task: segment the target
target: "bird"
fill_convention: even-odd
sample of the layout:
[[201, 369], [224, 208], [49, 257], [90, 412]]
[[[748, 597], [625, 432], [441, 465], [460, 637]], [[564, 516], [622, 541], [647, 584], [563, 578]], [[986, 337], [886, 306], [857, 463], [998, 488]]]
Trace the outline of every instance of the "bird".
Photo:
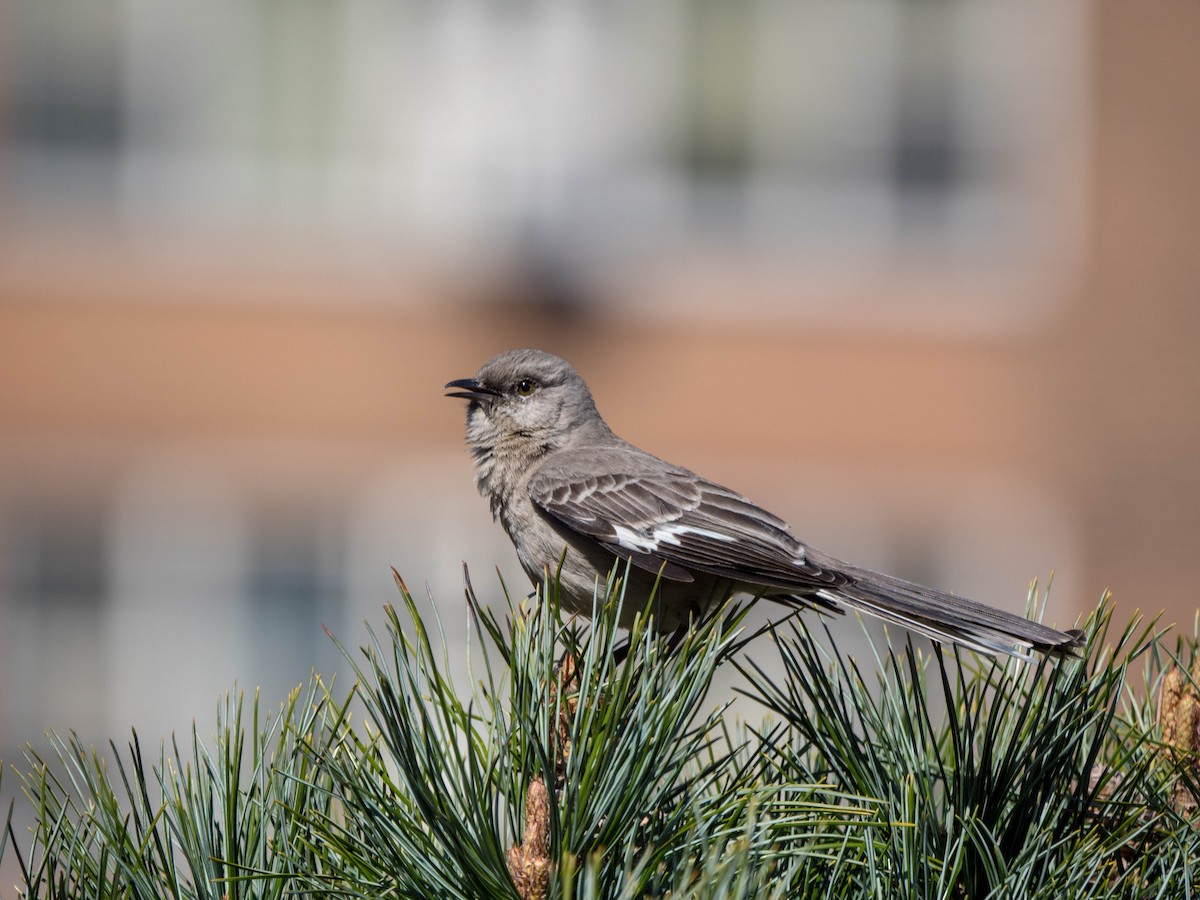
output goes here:
[[[473, 460], [476, 486], [511, 540], [524, 570], [535, 586], [556, 578], [560, 605], [569, 612], [588, 616], [613, 567], [621, 567], [626, 590], [654, 600], [655, 627], [664, 633], [677, 632], [736, 593], [829, 613], [860, 612], [941, 642], [961, 645], [990, 656], [1005, 655], [1029, 658], [1034, 651], [1071, 656], [1082, 639], [1079, 630], [1063, 631], [979, 602], [841, 561], [796, 538], [787, 522], [737, 492], [651, 454], [617, 436], [601, 416], [586, 382], [566, 360], [538, 349], [514, 349], [490, 358], [473, 377], [447, 382], [444, 396], [466, 400], [466, 443]], [[619, 624], [628, 629], [637, 610], [625, 603]]]

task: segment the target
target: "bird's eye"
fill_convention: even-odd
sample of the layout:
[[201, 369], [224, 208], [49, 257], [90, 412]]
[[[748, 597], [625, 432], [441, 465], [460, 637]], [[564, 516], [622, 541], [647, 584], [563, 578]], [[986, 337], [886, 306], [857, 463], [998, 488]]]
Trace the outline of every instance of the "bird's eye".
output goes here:
[[534, 393], [538, 386], [534, 380], [527, 378], [523, 378], [516, 383], [515, 390], [518, 396], [525, 397], [529, 397]]

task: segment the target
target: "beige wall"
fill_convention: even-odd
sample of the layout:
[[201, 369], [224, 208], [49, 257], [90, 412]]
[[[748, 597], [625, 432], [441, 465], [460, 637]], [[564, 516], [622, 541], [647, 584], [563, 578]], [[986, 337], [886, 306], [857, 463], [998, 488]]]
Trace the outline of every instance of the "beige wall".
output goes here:
[[[371, 542], [370, 569], [394, 558], [414, 585], [427, 578], [456, 603], [457, 559], [513, 569], [511, 557], [472, 491], [461, 441], [461, 412], [440, 397], [440, 386], [507, 346], [535, 344], [568, 356], [586, 373], [613, 427], [642, 446], [733, 484], [791, 518], [799, 535], [868, 564], [889, 565], [1018, 609], [1028, 580], [1057, 571], [1051, 618], [1068, 622], [1111, 587], [1122, 620], [1141, 608], [1190, 626], [1200, 582], [1200, 466], [1200, 255], [1195, 251], [1200, 223], [1199, 10], [1177, 4], [1155, 16], [1139, 5], [1103, 3], [1092, 17], [1085, 249], [1082, 265], [1033, 325], [999, 333], [914, 333], [799, 320], [640, 316], [616, 283], [596, 287], [589, 313], [552, 314], [497, 266], [462, 275], [449, 266], [359, 267], [322, 256], [319, 240], [289, 252], [207, 249], [191, 257], [175, 243], [152, 256], [78, 222], [65, 234], [7, 216], [0, 239], [0, 497], [18, 506], [60, 497], [126, 497], [149, 469], [220, 471], [227, 488], [278, 505], [349, 504], [348, 543]], [[388, 598], [386, 578], [359, 573], [372, 586], [354, 595], [341, 623], [356, 641], [359, 621]], [[222, 669], [191, 698], [199, 703], [238, 674], [238, 658], [221, 651]], [[93, 661], [99, 667], [125, 655], [121, 627], [101, 624], [106, 647]], [[131, 705], [107, 699], [95, 727], [111, 729]], [[718, 287], [717, 306], [743, 302], [735, 282]], [[173, 619], [162, 613], [167, 645], [154, 659], [170, 664]], [[115, 690], [141, 677], [133, 669], [113, 676]], [[223, 627], [241, 629], [237, 611], [224, 610]], [[13, 615], [0, 595], [0, 626]]]

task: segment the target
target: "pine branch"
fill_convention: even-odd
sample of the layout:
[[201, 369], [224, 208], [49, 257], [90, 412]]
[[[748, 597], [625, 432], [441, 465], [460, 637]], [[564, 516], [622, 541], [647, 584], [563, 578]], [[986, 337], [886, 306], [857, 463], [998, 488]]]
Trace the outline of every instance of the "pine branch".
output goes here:
[[[616, 626], [625, 598], [619, 569], [598, 592], [590, 623], [562, 615], [555, 595], [483, 605], [466, 582], [473, 627], [465, 681], [437, 620], [426, 617], [398, 578], [400, 602], [360, 651], [348, 651], [358, 683], [343, 693], [317, 679], [271, 714], [230, 695], [219, 708], [214, 739], [194, 732], [145, 755], [139, 736], [103, 752], [51, 734], [48, 752], [28, 749], [22, 783], [36, 823], [24, 844], [7, 826], [0, 835], [0, 856], [14, 855], [26, 898], [512, 897], [519, 898], [965, 897], [1186, 896], [1197, 893], [1200, 670], [1195, 636], [1167, 648], [1154, 623], [1136, 619], [1117, 633], [1107, 599], [1088, 621], [1081, 658], [1004, 661], [884, 636], [864, 660], [841, 652], [821, 624], [801, 617], [757, 635], [746, 632], [743, 606], [733, 604], [697, 624], [673, 650], [644, 612], [626, 637]], [[714, 673], [727, 664], [742, 672], [745, 692], [772, 716], [756, 726], [728, 723], [728, 698], [711, 696]]]

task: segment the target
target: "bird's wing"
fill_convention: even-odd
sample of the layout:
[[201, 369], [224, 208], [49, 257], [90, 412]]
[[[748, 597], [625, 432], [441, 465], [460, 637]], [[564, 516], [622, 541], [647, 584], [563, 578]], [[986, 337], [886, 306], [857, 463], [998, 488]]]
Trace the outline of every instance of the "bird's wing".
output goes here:
[[1031, 648], [1071, 654], [1081, 638], [1078, 632], [1063, 632], [971, 600], [844, 563], [796, 541], [785, 523], [737, 493], [628, 446], [559, 453], [530, 479], [529, 492], [535, 504], [564, 526], [596, 540], [618, 556], [639, 567], [677, 581], [693, 581], [693, 573], [704, 573], [767, 589], [772, 595], [787, 594], [832, 611], [850, 607], [924, 634], [936, 640], [958, 642], [989, 654], [1002, 653], [1026, 656]]
[[592, 537], [618, 556], [670, 580], [691, 581], [693, 573], [704, 573], [741, 583], [802, 593], [838, 588], [849, 580], [842, 574], [816, 565], [806, 558], [805, 549], [790, 533], [785, 522], [733, 491], [630, 447], [560, 452], [529, 479], [528, 492], [536, 505], [559, 523], [583, 535]]

